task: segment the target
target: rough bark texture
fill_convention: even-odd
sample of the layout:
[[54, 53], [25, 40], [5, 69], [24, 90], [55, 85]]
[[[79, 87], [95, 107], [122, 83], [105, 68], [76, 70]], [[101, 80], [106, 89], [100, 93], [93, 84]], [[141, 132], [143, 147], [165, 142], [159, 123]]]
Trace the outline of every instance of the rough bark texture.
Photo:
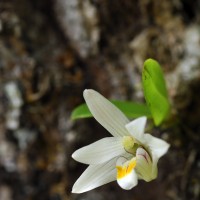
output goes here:
[[[185, 199], [196, 200], [200, 198], [200, 123], [200, 102], [199, 98], [200, 72], [200, 1], [180, 0], [163, 1], [149, 0], [51, 0], [0, 0], [0, 7], [0, 200], [49, 199], [53, 200], [64, 199], [110, 200], [114, 199], [155, 200], [174, 200]], [[71, 194], [71, 188], [76, 179], [80, 176], [85, 166], [72, 160], [71, 155], [73, 151], [109, 134], [93, 119], [81, 120], [75, 122], [70, 119], [70, 114], [74, 107], [83, 102], [82, 93], [84, 88], [94, 88], [109, 98], [132, 100], [140, 102], [144, 100], [141, 85], [141, 71], [144, 60], [150, 57], [157, 59], [163, 67], [174, 112], [178, 118], [178, 123], [170, 128], [163, 127], [154, 129], [152, 134], [166, 139], [171, 145], [169, 152], [159, 163], [159, 175], [157, 179], [149, 183], [141, 181], [137, 187], [130, 191], [122, 191], [116, 183], [112, 183], [87, 193], [79, 195]]]

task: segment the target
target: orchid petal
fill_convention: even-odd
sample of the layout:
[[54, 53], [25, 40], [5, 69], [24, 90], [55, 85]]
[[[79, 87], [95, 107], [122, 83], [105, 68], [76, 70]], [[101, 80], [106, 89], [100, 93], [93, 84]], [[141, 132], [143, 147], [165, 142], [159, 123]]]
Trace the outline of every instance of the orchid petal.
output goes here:
[[164, 155], [168, 150], [170, 146], [168, 143], [161, 139], [155, 137], [149, 134], [144, 134], [144, 144], [148, 145], [149, 150], [151, 151], [152, 155], [156, 156], [157, 158], [158, 159]]
[[[141, 179], [142, 179], [148, 182], [156, 178], [157, 176], [157, 170], [155, 170], [155, 167], [157, 168], [157, 161], [155, 166], [153, 163], [149, 154], [142, 148], [138, 148], [136, 152], [137, 163], [136, 167], [136, 171]], [[154, 166], [154, 170], [153, 168]]]
[[87, 146], [81, 148], [76, 151], [72, 154], [72, 156], [76, 161], [87, 164], [100, 164], [105, 162], [113, 158], [122, 154], [126, 153], [126, 152], [122, 144], [122, 138], [120, 137], [106, 137], [108, 138], [104, 138]]
[[98, 165], [90, 165], [83, 173], [75, 183], [72, 189], [72, 193], [81, 193], [86, 192], [93, 189], [108, 183], [116, 180], [116, 171], [115, 164], [117, 159], [115, 158], [108, 162]]
[[157, 163], [158, 165], [158, 160], [159, 160], [157, 156], [153, 155], [152, 156], [152, 173], [153, 177], [155, 177], [156, 178], [158, 174], [158, 168]]
[[141, 141], [143, 137], [144, 133], [144, 131], [146, 123], [147, 118], [145, 117], [141, 117], [139, 118], [138, 118], [132, 121], [125, 126], [128, 131], [131, 135], [131, 136], [139, 141]]
[[84, 90], [83, 97], [84, 95], [85, 100], [90, 111], [96, 120], [107, 130], [114, 136], [122, 136], [129, 135], [125, 127], [126, 124], [130, 122], [129, 121], [126, 117], [120, 110], [104, 97], [102, 95], [95, 91], [91, 89], [87, 89], [89, 90]]

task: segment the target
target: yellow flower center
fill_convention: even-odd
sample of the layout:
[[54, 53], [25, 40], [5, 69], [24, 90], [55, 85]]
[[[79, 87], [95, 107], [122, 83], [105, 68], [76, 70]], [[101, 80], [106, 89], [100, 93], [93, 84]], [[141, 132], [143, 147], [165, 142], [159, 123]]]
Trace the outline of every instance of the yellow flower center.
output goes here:
[[117, 179], [119, 179], [123, 178], [132, 172], [133, 168], [134, 169], [136, 165], [136, 158], [131, 159], [130, 161], [126, 162], [121, 166], [116, 166], [117, 170]]

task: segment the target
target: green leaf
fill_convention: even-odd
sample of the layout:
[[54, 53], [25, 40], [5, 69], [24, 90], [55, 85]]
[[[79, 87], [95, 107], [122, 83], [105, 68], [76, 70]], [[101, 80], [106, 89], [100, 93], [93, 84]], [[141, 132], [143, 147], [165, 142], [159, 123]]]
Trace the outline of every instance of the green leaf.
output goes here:
[[[121, 101], [114, 100], [112, 101], [111, 101], [114, 105], [120, 109], [128, 118], [136, 118], [142, 116], [146, 116], [150, 118], [151, 116], [150, 110], [149, 110], [148, 106], [144, 104], [134, 103], [135, 102]], [[73, 110], [71, 117], [73, 119], [85, 118], [92, 117], [92, 115], [89, 110], [86, 104], [81, 104]]]
[[142, 82], [143, 86], [144, 94], [147, 104], [149, 107], [153, 117], [155, 125], [158, 125], [162, 123], [168, 116], [170, 109], [170, 103], [169, 103], [165, 80], [160, 66], [158, 62], [152, 59], [148, 59], [144, 62], [144, 66], [142, 74]]

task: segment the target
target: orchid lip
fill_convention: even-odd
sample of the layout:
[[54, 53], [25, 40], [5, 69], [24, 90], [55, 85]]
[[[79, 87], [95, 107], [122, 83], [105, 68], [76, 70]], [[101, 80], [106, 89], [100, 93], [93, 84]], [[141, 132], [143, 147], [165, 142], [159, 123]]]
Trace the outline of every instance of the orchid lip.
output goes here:
[[138, 182], [137, 174], [136, 173], [134, 169], [135, 169], [136, 165], [136, 159], [135, 157], [130, 160], [125, 159], [124, 157], [120, 157], [117, 161], [116, 167], [117, 169], [117, 181], [121, 188], [126, 189], [124, 190], [129, 190], [136, 186]]

